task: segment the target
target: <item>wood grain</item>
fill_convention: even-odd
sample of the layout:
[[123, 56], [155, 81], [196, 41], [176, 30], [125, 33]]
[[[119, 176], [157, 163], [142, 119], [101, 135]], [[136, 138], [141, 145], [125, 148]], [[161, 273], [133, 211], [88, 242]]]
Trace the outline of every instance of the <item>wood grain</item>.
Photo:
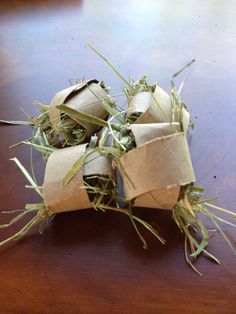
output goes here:
[[[59, 6], [58, 1], [2, 1], [0, 5], [0, 119], [25, 119], [21, 107], [28, 113], [37, 114], [37, 108], [32, 104], [35, 99], [48, 104], [55, 92], [69, 85], [69, 79], [95, 78], [102, 79], [111, 85], [114, 95], [120, 92], [120, 81], [101, 60], [86, 47], [86, 42], [90, 41], [112, 61], [126, 77], [130, 75], [136, 78], [147, 73], [152, 81], [157, 81], [168, 90], [170, 76], [194, 57], [197, 61], [180, 79], [187, 78], [184, 87], [183, 96], [196, 122], [196, 128], [188, 137], [198, 184], [206, 188], [206, 196], [219, 196], [218, 204], [236, 212], [235, 186], [236, 182], [235, 142], [236, 130], [235, 47], [236, 25], [234, 1], [195, 1], [191, 0], [169, 1], [94, 1], [64, 1]], [[167, 244], [164, 248], [144, 230], [144, 234], [149, 244], [147, 252], [142, 248], [128, 219], [118, 214], [99, 213], [89, 210], [58, 215], [41, 237], [35, 229], [21, 241], [0, 250], [0, 313], [7, 313], [143, 313], [147, 314], [166, 313], [236, 313], [235, 291], [236, 287], [236, 258], [218, 233], [212, 234], [209, 250], [220, 258], [222, 265], [217, 266], [202, 256], [195, 264], [204, 276], [200, 278], [186, 265], [183, 252], [183, 239], [169, 213], [159, 210], [139, 209], [138, 214], [157, 227], [167, 240]], [[25, 146], [9, 151], [8, 146], [28, 136], [30, 129], [22, 127], [0, 126], [0, 210], [10, 210], [22, 208], [25, 203], [37, 201], [37, 196], [23, 186], [27, 183], [15, 165], [7, 159], [16, 155], [29, 170], [29, 151]], [[43, 178], [43, 164], [39, 155], [35, 154], [35, 167], [40, 183]], [[0, 231], [1, 240], [15, 232], [20, 226]], [[235, 242], [236, 231], [225, 225], [224, 230]], [[7, 222], [10, 216], [1, 214], [0, 222]], [[122, 100], [117, 96], [117, 101], [123, 106]], [[204, 220], [210, 229], [212, 224]]]

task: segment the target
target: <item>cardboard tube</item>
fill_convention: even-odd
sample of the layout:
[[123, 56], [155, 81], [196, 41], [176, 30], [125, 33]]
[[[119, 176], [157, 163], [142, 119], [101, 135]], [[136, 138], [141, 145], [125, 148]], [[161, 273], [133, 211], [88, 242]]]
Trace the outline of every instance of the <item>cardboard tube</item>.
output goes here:
[[[57, 106], [62, 104], [66, 105], [71, 108], [82, 112], [88, 114], [93, 115], [102, 119], [106, 118], [108, 114], [107, 112], [101, 104], [101, 100], [110, 102], [110, 98], [104, 89], [99, 85], [97, 80], [89, 80], [77, 85], [70, 87], [59, 92], [55, 95], [50, 105], [49, 110], [49, 117], [52, 125], [56, 128], [60, 120], [60, 115], [61, 113]], [[82, 126], [84, 127], [88, 136], [92, 134], [96, 130], [97, 126], [81, 120], [72, 116], [71, 118], [78, 122]]]
[[64, 185], [63, 180], [65, 176], [77, 160], [85, 153], [87, 144], [84, 144], [58, 150], [57, 150], [51, 154], [47, 162], [44, 180], [43, 189], [44, 201], [48, 209], [52, 210], [56, 213], [76, 210], [90, 208], [92, 207], [88, 196], [87, 191], [84, 187], [83, 176], [94, 175], [113, 175], [113, 173], [110, 160], [96, 152], [93, 153], [86, 158], [84, 166], [78, 171], [74, 177], [68, 184]]
[[[134, 113], [141, 113], [140, 117], [138, 117], [134, 124], [158, 123], [166, 123], [173, 122], [172, 102], [170, 97], [158, 84], [155, 89], [154, 93], [150, 92], [139, 92], [134, 96], [129, 99], [128, 106], [129, 110], [127, 115]], [[189, 124], [190, 118], [189, 112], [183, 107], [183, 115], [182, 119], [183, 131], [187, 132]]]
[[[137, 197], [134, 202], [134, 206], [138, 207], [155, 208], [170, 209], [174, 207], [178, 200], [180, 190], [180, 186], [175, 186], [177, 187], [167, 188], [161, 189], [148, 192]], [[134, 136], [137, 147], [157, 138], [169, 135], [180, 131], [179, 123], [172, 123], [171, 125], [168, 123], [151, 123], [149, 124], [132, 124], [129, 128], [132, 132]]]
[[151, 191], [175, 187], [188, 184], [195, 181], [195, 178], [193, 170], [188, 146], [185, 134], [183, 133], [176, 133], [170, 135], [158, 138], [140, 146], [132, 150], [120, 158], [119, 163], [119, 169], [122, 177], [124, 190], [127, 199], [131, 200], [139, 196]]
[[150, 92], [138, 92], [135, 96], [131, 97], [128, 103], [129, 110], [127, 115], [129, 115], [135, 112], [139, 112], [143, 114], [134, 122], [136, 123], [160, 123], [172, 121], [172, 110], [171, 101], [169, 96], [163, 89], [162, 90], [158, 84], [155, 89], [154, 93]]

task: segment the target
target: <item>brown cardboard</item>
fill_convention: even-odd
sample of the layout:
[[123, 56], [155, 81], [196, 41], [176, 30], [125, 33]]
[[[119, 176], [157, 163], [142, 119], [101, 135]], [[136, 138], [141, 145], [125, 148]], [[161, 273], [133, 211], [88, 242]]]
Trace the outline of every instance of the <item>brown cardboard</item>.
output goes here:
[[133, 134], [135, 139], [136, 145], [139, 146], [151, 140], [153, 140], [159, 137], [161, 137], [180, 132], [180, 128], [179, 123], [171, 123], [173, 124], [165, 123], [147, 123], [145, 124], [131, 124], [129, 127]]
[[92, 154], [88, 155], [86, 158], [83, 169], [83, 174], [84, 176], [97, 175], [105, 175], [114, 177], [114, 171], [111, 166], [111, 160], [110, 160], [106, 157], [101, 155], [99, 152], [95, 151], [93, 151]]
[[128, 104], [129, 109], [128, 114], [135, 112], [141, 112], [142, 114], [134, 123], [159, 123], [172, 121], [172, 110], [171, 101], [169, 95], [162, 89], [157, 85], [155, 89], [154, 93], [150, 92], [140, 92], [131, 98]]
[[[177, 202], [179, 195], [180, 188], [178, 185], [177, 187], [167, 188], [151, 191], [147, 193], [141, 195], [136, 198], [134, 202], [134, 206], [139, 207], [155, 208], [170, 209], [174, 207]], [[180, 131], [179, 123], [172, 123], [171, 125], [168, 123], [152, 123], [148, 124], [133, 124], [129, 127], [134, 135], [135, 140], [137, 147], [144, 144], [159, 137], [166, 136]]]
[[[82, 112], [88, 114], [93, 115], [99, 118], [104, 119], [107, 117], [108, 113], [101, 104], [101, 100], [106, 101], [110, 101], [109, 97], [104, 89], [100, 86], [96, 80], [92, 80], [88, 81], [84, 81], [84, 82], [65, 89], [57, 93], [54, 97], [50, 105], [49, 110], [49, 117], [52, 124], [56, 129], [60, 119], [60, 110], [56, 107], [62, 104], [66, 105], [71, 108]], [[87, 135], [91, 135], [95, 130], [98, 127], [94, 125], [74, 117], [71, 117], [76, 121], [85, 128]]]
[[[154, 93], [150, 92], [139, 92], [134, 96], [129, 99], [128, 106], [129, 110], [127, 116], [135, 112], [139, 112], [143, 114], [135, 121], [135, 124], [156, 123], [167, 123], [174, 122], [173, 115], [171, 98], [158, 84], [155, 89]], [[183, 115], [182, 119], [183, 129], [186, 133], [188, 128], [190, 117], [188, 111], [183, 107]]]
[[180, 186], [176, 186], [178, 187], [167, 188], [151, 191], [147, 193], [141, 195], [136, 198], [134, 202], [134, 206], [138, 207], [153, 208], [167, 209], [171, 209], [174, 207], [178, 200], [180, 190]]
[[63, 179], [76, 161], [85, 153], [87, 144], [83, 144], [76, 146], [57, 150], [51, 154], [47, 162], [43, 187], [44, 200], [47, 208], [55, 212], [56, 213], [70, 211], [81, 209], [91, 208], [92, 206], [88, 197], [87, 191], [84, 187], [83, 179], [83, 175], [112, 175], [111, 162], [106, 158], [95, 152], [90, 155], [86, 159], [85, 164], [76, 174], [70, 182], [65, 185], [63, 183]]
[[132, 150], [120, 158], [119, 165], [120, 170], [123, 181], [124, 191], [127, 199], [131, 200], [143, 194], [156, 190], [175, 187], [188, 184], [195, 181], [195, 178], [190, 157], [187, 141], [184, 133], [175, 133], [170, 135], [158, 138], [148, 142]]

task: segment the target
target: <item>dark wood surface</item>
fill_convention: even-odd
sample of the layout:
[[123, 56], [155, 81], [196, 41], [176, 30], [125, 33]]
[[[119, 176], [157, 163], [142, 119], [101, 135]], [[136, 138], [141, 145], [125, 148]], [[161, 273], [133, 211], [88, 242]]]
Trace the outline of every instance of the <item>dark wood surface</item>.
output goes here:
[[[69, 79], [95, 78], [102, 79], [113, 87], [113, 94], [119, 93], [120, 81], [101, 60], [86, 47], [86, 41], [90, 41], [108, 57], [124, 75], [137, 78], [146, 73], [152, 81], [156, 81], [169, 90], [169, 79], [172, 74], [194, 57], [197, 62], [181, 76], [187, 78], [182, 95], [196, 121], [196, 127], [189, 137], [191, 154], [198, 183], [206, 189], [206, 196], [219, 196], [217, 204], [236, 212], [236, 164], [235, 160], [236, 114], [235, 64], [236, 8], [234, 0], [218, 1], [205, 0], [159, 1], [60, 1], [1, 1], [0, 7], [0, 119], [25, 119], [21, 107], [28, 113], [38, 113], [32, 101], [39, 100], [48, 104], [55, 92], [69, 85]], [[89, 210], [58, 215], [41, 237], [35, 229], [21, 241], [0, 249], [0, 313], [156, 313], [236, 313], [236, 258], [218, 233], [212, 235], [209, 250], [220, 258], [222, 265], [218, 266], [201, 256], [195, 264], [204, 276], [198, 277], [185, 263], [183, 249], [183, 239], [169, 213], [159, 210], [139, 209], [138, 214], [157, 227], [168, 241], [164, 248], [144, 230], [149, 246], [147, 252], [143, 249], [128, 219], [119, 214], [99, 213]], [[0, 210], [15, 210], [38, 199], [33, 192], [25, 189], [26, 180], [9, 158], [17, 156], [29, 170], [29, 148], [7, 149], [10, 145], [28, 136], [29, 129], [22, 127], [0, 126]], [[35, 155], [35, 166], [40, 183], [43, 178], [43, 166], [40, 156]], [[0, 240], [20, 229], [21, 224], [8, 230], [0, 230]], [[235, 243], [236, 231], [225, 225], [224, 229]], [[11, 217], [2, 213], [0, 221], [5, 223]], [[211, 223], [205, 220], [207, 227], [212, 228]]]

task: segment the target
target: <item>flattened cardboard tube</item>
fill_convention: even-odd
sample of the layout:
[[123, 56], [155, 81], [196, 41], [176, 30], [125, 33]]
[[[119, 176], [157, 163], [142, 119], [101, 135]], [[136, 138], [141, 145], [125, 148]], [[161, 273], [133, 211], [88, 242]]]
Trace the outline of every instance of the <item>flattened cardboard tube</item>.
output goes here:
[[139, 118], [134, 123], [159, 123], [168, 122], [172, 121], [172, 109], [170, 96], [159, 86], [157, 85], [155, 89], [154, 93], [150, 92], [140, 92], [131, 98], [128, 104], [129, 109], [128, 114], [129, 115], [135, 112], [142, 113]]
[[136, 198], [134, 202], [134, 206], [139, 207], [152, 208], [167, 209], [172, 209], [176, 204], [177, 203], [180, 191], [180, 187], [178, 186], [176, 187], [168, 188], [151, 191], [147, 193], [141, 195]]
[[122, 178], [125, 195], [128, 200], [131, 200], [141, 195], [155, 190], [184, 185], [195, 181], [195, 178], [193, 170], [188, 146], [185, 133], [177, 133], [153, 140], [130, 151], [119, 159], [119, 168]]
[[[88, 114], [93, 115], [99, 118], [104, 119], [107, 117], [108, 113], [101, 104], [101, 100], [110, 102], [110, 98], [104, 89], [99, 85], [97, 80], [92, 80], [88, 81], [84, 81], [83, 83], [70, 87], [59, 92], [55, 95], [50, 105], [49, 110], [49, 117], [52, 125], [56, 128], [60, 121], [60, 117], [61, 111], [56, 107], [59, 105], [64, 104], [71, 108], [82, 112]], [[95, 125], [80, 120], [77, 118], [71, 117], [76, 121], [83, 127], [84, 127], [88, 136], [92, 134], [97, 128]]]
[[[155, 190], [141, 195], [136, 198], [134, 202], [134, 206], [139, 207], [153, 208], [170, 209], [174, 207], [178, 200], [180, 188], [178, 185], [177, 187], [167, 188]], [[172, 123], [172, 126], [168, 123], [152, 123], [148, 124], [133, 124], [129, 127], [133, 133], [137, 147], [157, 138], [169, 135], [180, 131], [179, 123]]]
[[142, 145], [149, 141], [156, 139], [156, 138], [166, 136], [171, 134], [180, 132], [180, 128], [179, 123], [172, 123], [172, 126], [168, 123], [148, 123], [146, 124], [132, 124], [128, 127], [132, 132], [134, 136], [137, 147], [138, 146]]
[[56, 151], [51, 154], [47, 162], [43, 187], [44, 200], [47, 208], [55, 212], [56, 213], [70, 211], [81, 209], [92, 208], [87, 192], [88, 191], [84, 188], [83, 175], [111, 175], [113, 174], [110, 161], [97, 153], [90, 154], [88, 159], [86, 159], [84, 167], [82, 167], [68, 184], [64, 185], [63, 180], [65, 176], [77, 160], [85, 153], [87, 144], [80, 145], [62, 149]]

